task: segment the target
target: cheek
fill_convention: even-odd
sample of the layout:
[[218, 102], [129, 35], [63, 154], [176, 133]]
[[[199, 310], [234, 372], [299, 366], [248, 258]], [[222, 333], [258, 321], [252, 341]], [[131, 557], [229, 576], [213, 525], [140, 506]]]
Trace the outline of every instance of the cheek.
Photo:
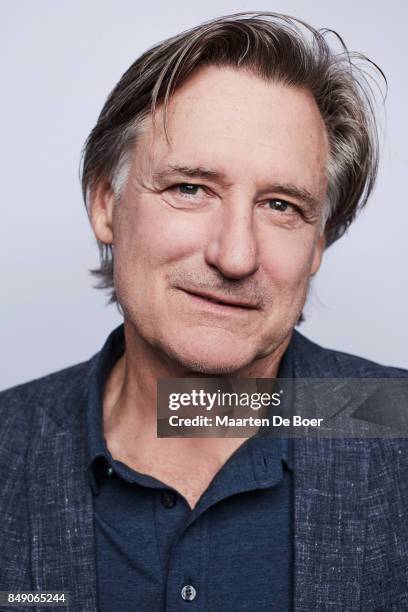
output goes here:
[[125, 264], [132, 267], [133, 274], [139, 270], [145, 273], [147, 268], [153, 269], [180, 260], [198, 250], [205, 240], [206, 235], [205, 224], [199, 222], [195, 214], [170, 208], [155, 196], [147, 195], [140, 197], [137, 203], [118, 211], [114, 219], [114, 232], [115, 266], [121, 266]]
[[262, 268], [271, 286], [279, 288], [284, 292], [292, 295], [298, 291], [303, 293], [309, 282], [315, 247], [315, 241], [313, 228], [307, 228], [308, 232], [303, 231], [295, 232], [278, 230], [274, 232], [269, 232], [268, 236], [264, 236], [262, 247]]

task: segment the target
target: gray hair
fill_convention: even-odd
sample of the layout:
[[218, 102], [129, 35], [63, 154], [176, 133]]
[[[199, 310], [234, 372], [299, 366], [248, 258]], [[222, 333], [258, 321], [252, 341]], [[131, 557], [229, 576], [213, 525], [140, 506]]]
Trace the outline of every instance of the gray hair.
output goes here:
[[[370, 82], [372, 69], [386, 79], [376, 64], [361, 54], [349, 52], [339, 35], [331, 30], [317, 30], [303, 21], [284, 15], [267, 12], [241, 13], [215, 19], [161, 42], [147, 51], [131, 65], [110, 94], [84, 147], [82, 169], [82, 186], [85, 203], [89, 214], [89, 204], [95, 187], [101, 183], [110, 184], [118, 201], [128, 175], [133, 149], [144, 119], [154, 115], [159, 103], [164, 107], [164, 126], [166, 130], [166, 111], [170, 95], [198, 69], [207, 65], [225, 66], [246, 69], [264, 79], [308, 90], [313, 96], [326, 126], [329, 142], [327, 203], [323, 220], [327, 247], [343, 235], [367, 200], [374, 186], [378, 167], [378, 135], [374, 110], [374, 93]], [[99, 279], [98, 287], [111, 289], [111, 303], [116, 301], [113, 279], [113, 253], [110, 245], [98, 243], [100, 254], [100, 267], [92, 271]], [[341, 46], [340, 52], [333, 50], [327, 40], [328, 34], [334, 35]]]

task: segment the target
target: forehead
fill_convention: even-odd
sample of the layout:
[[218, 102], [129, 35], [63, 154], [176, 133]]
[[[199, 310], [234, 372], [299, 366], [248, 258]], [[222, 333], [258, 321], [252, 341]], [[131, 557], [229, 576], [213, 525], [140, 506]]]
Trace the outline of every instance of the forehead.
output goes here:
[[149, 117], [137, 146], [138, 152], [150, 166], [158, 167], [169, 164], [211, 167], [235, 181], [244, 174], [255, 181], [267, 179], [290, 181], [301, 180], [307, 188], [322, 190], [325, 182], [328, 151], [328, 141], [325, 126], [313, 97], [309, 92], [276, 82], [266, 81], [245, 71], [230, 68], [206, 67], [197, 72], [181, 87], [170, 98], [166, 114], [167, 138], [164, 128], [162, 106], [157, 109], [154, 125]]

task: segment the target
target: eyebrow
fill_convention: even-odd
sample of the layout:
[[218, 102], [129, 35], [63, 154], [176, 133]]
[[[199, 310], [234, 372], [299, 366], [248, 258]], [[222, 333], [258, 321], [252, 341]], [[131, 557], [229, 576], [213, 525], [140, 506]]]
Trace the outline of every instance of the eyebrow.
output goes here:
[[205, 168], [201, 166], [193, 167], [192, 166], [176, 165], [171, 164], [162, 171], [156, 172], [153, 174], [154, 178], [160, 180], [160, 179], [175, 175], [182, 175], [186, 176], [190, 178], [197, 178], [214, 179], [221, 180], [225, 179], [225, 174], [215, 170]]
[[[164, 169], [153, 174], [154, 179], [159, 181], [174, 176], [184, 176], [189, 178], [218, 180], [220, 182], [226, 183], [226, 175], [222, 172], [200, 166], [176, 165], [171, 164]], [[315, 209], [319, 207], [320, 203], [318, 199], [312, 195], [308, 189], [296, 186], [290, 183], [272, 182], [267, 189], [263, 189], [262, 192], [271, 191], [276, 192], [285, 196], [298, 199], [305, 203], [311, 209]]]

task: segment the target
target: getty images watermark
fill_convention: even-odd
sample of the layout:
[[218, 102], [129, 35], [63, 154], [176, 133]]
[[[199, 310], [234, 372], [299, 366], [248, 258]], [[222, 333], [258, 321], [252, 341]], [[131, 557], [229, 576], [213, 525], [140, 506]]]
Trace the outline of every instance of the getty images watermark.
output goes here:
[[178, 410], [182, 407], [190, 407], [192, 406], [204, 408], [208, 411], [215, 407], [231, 407], [242, 406], [251, 408], [253, 410], [258, 410], [263, 407], [266, 407], [270, 405], [279, 406], [281, 402], [281, 396], [282, 390], [271, 394], [267, 393], [248, 393], [226, 392], [219, 389], [215, 392], [209, 392], [202, 389], [193, 389], [189, 392], [178, 393], [176, 392], [170, 393], [169, 400], [169, 410]]
[[[235, 409], [240, 408], [249, 409], [256, 411], [270, 407], [277, 407], [281, 405], [283, 390], [274, 393], [244, 392], [223, 392], [219, 389], [215, 392], [209, 392], [202, 389], [192, 389], [189, 393], [185, 392], [181, 393], [174, 392], [170, 394], [168, 408], [172, 411], [177, 411], [181, 408], [199, 407], [207, 411], [225, 409], [226, 407]], [[241, 416], [226, 414], [216, 414], [212, 417], [199, 414], [191, 417], [179, 416], [178, 414], [169, 416], [169, 425], [173, 427], [222, 427], [260, 427], [271, 426], [275, 427], [284, 426], [311, 426], [320, 426], [323, 419], [318, 422], [311, 423], [309, 419], [304, 419], [299, 415], [293, 415], [291, 419], [283, 417], [277, 414], [273, 414], [269, 417]]]
[[214, 378], [172, 379], [159, 380], [157, 392], [157, 437], [250, 437], [254, 435], [280, 435], [286, 437], [312, 436], [333, 437], [408, 437], [408, 379], [231, 379]]

